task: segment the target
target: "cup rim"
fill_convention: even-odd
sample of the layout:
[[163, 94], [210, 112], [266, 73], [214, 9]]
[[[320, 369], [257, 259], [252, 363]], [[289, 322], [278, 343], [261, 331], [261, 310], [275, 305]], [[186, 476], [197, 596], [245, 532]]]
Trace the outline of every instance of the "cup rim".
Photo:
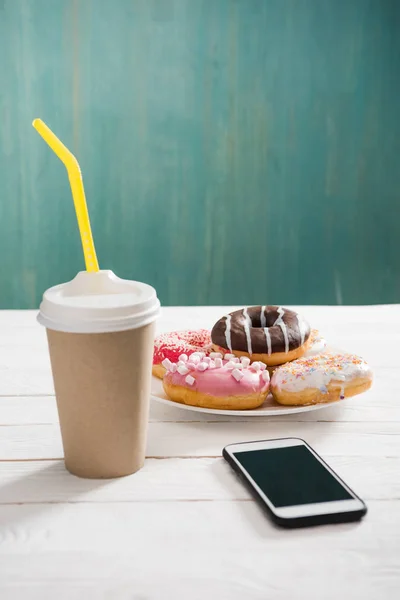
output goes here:
[[110, 270], [93, 273], [80, 272], [72, 281], [54, 286], [44, 292], [37, 320], [42, 326], [52, 330], [73, 333], [101, 333], [122, 331], [139, 328], [156, 320], [160, 312], [160, 302], [153, 286], [140, 282], [120, 279]]

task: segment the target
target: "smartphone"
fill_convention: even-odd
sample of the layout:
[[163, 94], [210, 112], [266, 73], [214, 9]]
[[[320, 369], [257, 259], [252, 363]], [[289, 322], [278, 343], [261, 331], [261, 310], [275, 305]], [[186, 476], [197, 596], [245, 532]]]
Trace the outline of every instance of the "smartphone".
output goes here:
[[257, 500], [266, 508], [273, 520], [280, 526], [289, 528], [310, 526], [322, 524], [347, 522], [359, 520], [367, 513], [367, 506], [341, 479], [305, 441], [299, 438], [283, 438], [278, 439], [232, 444], [223, 448], [223, 456], [244, 481]]

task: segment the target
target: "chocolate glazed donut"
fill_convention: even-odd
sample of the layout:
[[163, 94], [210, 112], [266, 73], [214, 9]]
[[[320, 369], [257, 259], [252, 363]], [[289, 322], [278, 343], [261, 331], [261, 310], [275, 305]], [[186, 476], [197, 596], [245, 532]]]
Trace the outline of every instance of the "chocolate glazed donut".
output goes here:
[[270, 366], [282, 364], [300, 357], [307, 351], [310, 334], [310, 328], [307, 322], [296, 312], [276, 306], [257, 306], [239, 310], [224, 316], [214, 326], [211, 333], [212, 344], [217, 348], [227, 350], [237, 356], [249, 356], [252, 361], [261, 361]]

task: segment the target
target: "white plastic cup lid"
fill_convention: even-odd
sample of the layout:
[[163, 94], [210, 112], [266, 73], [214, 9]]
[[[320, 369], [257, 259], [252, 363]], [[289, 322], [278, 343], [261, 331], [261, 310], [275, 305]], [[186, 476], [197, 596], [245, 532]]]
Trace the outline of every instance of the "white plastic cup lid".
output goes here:
[[104, 270], [97, 272], [79, 272], [72, 281], [58, 285], [49, 289], [44, 293], [38, 316], [39, 323], [49, 329], [58, 331], [76, 333], [100, 333], [121, 331], [138, 328], [150, 323], [157, 319], [160, 309], [160, 304], [155, 289], [149, 285], [134, 281], [125, 280], [118, 277], [110, 270]]

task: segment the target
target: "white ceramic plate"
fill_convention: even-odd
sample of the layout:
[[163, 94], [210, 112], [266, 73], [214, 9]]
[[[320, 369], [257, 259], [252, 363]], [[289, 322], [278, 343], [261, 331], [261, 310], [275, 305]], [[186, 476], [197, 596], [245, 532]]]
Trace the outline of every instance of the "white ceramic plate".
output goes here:
[[191, 411], [212, 414], [240, 416], [275, 416], [306, 412], [317, 410], [337, 404], [343, 400], [336, 401], [328, 403], [322, 403], [314, 405], [302, 406], [284, 406], [275, 402], [272, 395], [268, 395], [266, 401], [258, 408], [250, 410], [226, 410], [212, 409], [192, 406], [178, 403], [171, 400], [167, 397], [163, 389], [162, 380], [153, 376], [152, 381], [151, 398], [158, 402], [178, 408]]

